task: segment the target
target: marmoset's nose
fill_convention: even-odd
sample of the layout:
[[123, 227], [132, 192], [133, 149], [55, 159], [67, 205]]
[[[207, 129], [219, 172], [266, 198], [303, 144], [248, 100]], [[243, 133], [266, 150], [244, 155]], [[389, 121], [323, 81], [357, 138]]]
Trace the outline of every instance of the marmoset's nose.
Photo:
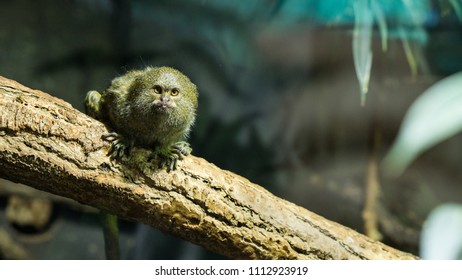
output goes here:
[[170, 100], [170, 98], [168, 94], [162, 94], [161, 99], [162, 102], [166, 102]]

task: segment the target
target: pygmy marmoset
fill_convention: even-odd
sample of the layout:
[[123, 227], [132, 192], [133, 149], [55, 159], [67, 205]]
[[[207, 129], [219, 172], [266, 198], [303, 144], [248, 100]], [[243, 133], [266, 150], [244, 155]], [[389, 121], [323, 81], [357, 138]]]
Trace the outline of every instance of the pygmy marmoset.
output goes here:
[[87, 114], [107, 124], [114, 132], [104, 134], [103, 139], [113, 142], [108, 154], [112, 157], [121, 157], [125, 154], [129, 155], [132, 147], [135, 146], [153, 150], [150, 159], [159, 158], [160, 167], [167, 166], [168, 171], [176, 168], [177, 160], [181, 160], [184, 155], [190, 154], [191, 150], [190, 146], [185, 140], [195, 120], [195, 115], [198, 104], [198, 94], [197, 87], [183, 74], [179, 71], [170, 67], [148, 67], [143, 70], [128, 71], [125, 75], [113, 79], [109, 87], [101, 93], [96, 91], [88, 91], [85, 101]]

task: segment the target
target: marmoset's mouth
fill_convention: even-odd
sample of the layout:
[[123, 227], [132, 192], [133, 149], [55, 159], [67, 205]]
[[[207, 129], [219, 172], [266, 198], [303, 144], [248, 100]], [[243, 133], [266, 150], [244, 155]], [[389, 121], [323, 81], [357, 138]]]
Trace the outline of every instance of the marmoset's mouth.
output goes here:
[[175, 106], [169, 102], [155, 102], [154, 105], [156, 110], [164, 112], [165, 111], [167, 111], [173, 108]]

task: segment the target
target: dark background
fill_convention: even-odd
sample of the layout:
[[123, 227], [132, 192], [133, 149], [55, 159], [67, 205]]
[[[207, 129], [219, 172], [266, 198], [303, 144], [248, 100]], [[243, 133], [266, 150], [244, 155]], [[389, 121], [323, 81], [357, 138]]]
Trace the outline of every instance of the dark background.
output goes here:
[[[200, 94], [198, 118], [190, 138], [194, 154], [263, 186], [274, 194], [363, 233], [362, 213], [367, 169], [374, 141], [378, 139], [381, 144], [375, 146], [380, 161], [395, 137], [407, 108], [425, 89], [443, 77], [462, 69], [462, 28], [454, 12], [442, 1], [429, 1], [427, 5], [418, 5], [424, 20], [417, 24], [398, 5], [384, 7], [390, 31], [387, 52], [381, 50], [381, 37], [376, 27], [373, 39], [373, 61], [370, 86], [366, 106], [360, 107], [359, 88], [354, 67], [352, 49], [353, 12], [347, 1], [279, 1], [273, 0], [237, 1], [179, 0], [172, 1], [122, 0], [46, 0], [42, 1], [0, 0], [0, 74], [35, 89], [39, 89], [65, 100], [83, 112], [84, 95], [90, 90], [103, 90], [114, 77], [136, 68], [166, 65], [180, 69], [198, 86]], [[104, 255], [102, 235], [95, 209], [2, 180], [0, 184], [0, 258], [63, 259], [103, 259]], [[445, 201], [461, 202], [460, 134], [425, 153], [399, 179], [380, 177], [381, 191], [378, 214], [383, 241], [402, 250], [418, 253], [419, 234], [423, 221], [431, 209]], [[145, 225], [121, 222], [123, 259], [186, 259], [221, 258], [194, 245], [164, 234]], [[403, 47], [403, 38], [395, 34], [398, 27], [404, 30], [418, 64], [417, 73], [413, 75]], [[30, 223], [20, 223], [29, 216]]]

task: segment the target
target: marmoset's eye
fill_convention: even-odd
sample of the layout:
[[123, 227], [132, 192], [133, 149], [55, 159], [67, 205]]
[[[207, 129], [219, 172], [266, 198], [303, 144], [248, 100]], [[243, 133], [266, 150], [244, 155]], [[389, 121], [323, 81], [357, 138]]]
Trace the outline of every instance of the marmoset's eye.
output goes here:
[[179, 95], [179, 90], [175, 88], [173, 90], [172, 88], [171, 95], [171, 96], [175, 96]]
[[162, 92], [162, 87], [158, 85], [155, 85], [153, 88], [153, 89], [156, 94], [161, 94]]

